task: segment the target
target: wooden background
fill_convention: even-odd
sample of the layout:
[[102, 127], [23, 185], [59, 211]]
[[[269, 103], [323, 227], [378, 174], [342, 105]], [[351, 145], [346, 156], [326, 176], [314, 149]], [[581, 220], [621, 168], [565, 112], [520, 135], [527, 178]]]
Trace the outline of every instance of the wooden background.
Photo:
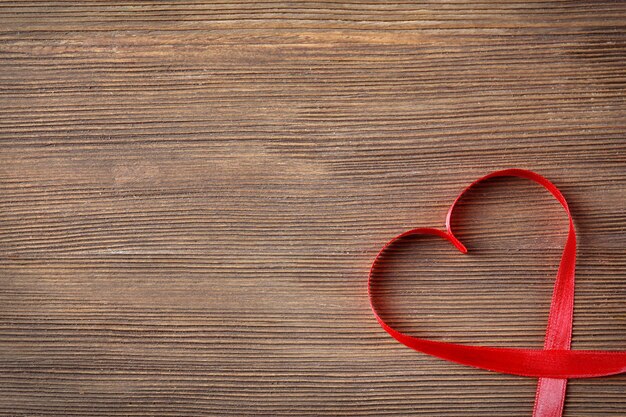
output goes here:
[[[473, 3], [285, 2], [146, 2], [93, 0], [82, 2], [1, 2], [0, 13], [0, 414], [4, 416], [490, 416], [531, 416], [536, 380], [490, 373], [437, 360], [402, 347], [379, 328], [368, 308], [365, 277], [375, 253], [388, 238], [412, 226], [442, 226], [447, 207], [465, 184], [493, 170], [508, 167], [531, 168], [555, 181], [570, 201], [581, 240], [573, 348], [626, 349], [626, 2], [610, 1]], [[463, 257], [442, 242], [426, 238], [409, 242], [393, 250], [389, 272], [377, 287], [385, 317], [406, 331], [435, 339], [503, 346], [541, 347], [554, 275], [566, 233], [564, 214], [546, 192], [524, 181], [504, 179], [481, 185], [464, 200], [456, 227], [471, 253]], [[565, 416], [626, 416], [626, 375], [570, 382]]]

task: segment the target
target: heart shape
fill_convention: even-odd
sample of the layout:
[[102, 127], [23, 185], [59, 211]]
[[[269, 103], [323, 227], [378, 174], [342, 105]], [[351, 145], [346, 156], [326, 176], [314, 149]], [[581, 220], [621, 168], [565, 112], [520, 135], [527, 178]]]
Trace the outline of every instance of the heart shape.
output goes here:
[[[570, 350], [573, 318], [576, 253], [576, 236], [572, 216], [565, 198], [554, 184], [542, 176], [531, 171], [519, 169], [507, 169], [489, 174], [475, 181], [462, 191], [449, 208], [446, 218], [445, 230], [425, 227], [411, 229], [394, 237], [385, 244], [373, 261], [368, 278], [368, 294], [373, 313], [382, 328], [398, 341], [415, 350], [453, 362], [502, 373], [539, 378], [533, 416], [538, 417], [558, 417], [562, 415], [567, 379], [606, 376], [626, 372], [626, 351]], [[435, 341], [411, 336], [396, 330], [385, 322], [378, 313], [372, 299], [372, 284], [374, 271], [380, 263], [381, 257], [385, 250], [403, 238], [416, 235], [434, 235], [447, 240], [461, 252], [467, 254], [467, 249], [455, 236], [451, 228], [451, 219], [457, 203], [468, 190], [478, 183], [491, 178], [508, 176], [519, 177], [536, 182], [547, 190], [557, 199], [568, 215], [569, 225], [568, 234], [555, 282], [547, 328], [544, 349], [526, 349], [477, 346]]]

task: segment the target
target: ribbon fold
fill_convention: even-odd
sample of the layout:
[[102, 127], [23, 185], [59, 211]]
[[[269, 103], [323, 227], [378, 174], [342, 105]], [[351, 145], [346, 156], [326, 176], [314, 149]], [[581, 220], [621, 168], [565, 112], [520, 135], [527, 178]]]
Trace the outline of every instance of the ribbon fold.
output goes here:
[[[394, 338], [412, 349], [453, 362], [502, 373], [539, 378], [533, 414], [534, 417], [562, 417], [567, 379], [572, 378], [600, 377], [626, 372], [626, 351], [580, 350], [570, 350], [572, 331], [574, 299], [576, 252], [576, 234], [572, 216], [565, 198], [555, 185], [545, 178], [531, 171], [519, 169], [507, 169], [489, 174], [475, 181], [462, 191], [452, 204], [447, 213], [444, 230], [426, 227], [411, 229], [394, 237], [385, 244], [372, 263], [368, 278], [368, 294], [373, 313], [381, 327]], [[407, 236], [420, 235], [433, 235], [447, 240], [461, 252], [467, 254], [467, 249], [455, 236], [451, 227], [451, 219], [457, 203], [468, 190], [477, 184], [491, 178], [508, 176], [525, 178], [541, 185], [557, 199], [566, 212], [569, 222], [568, 234], [555, 281], [545, 340], [543, 349], [503, 348], [467, 345], [429, 340], [408, 335], [401, 332], [388, 325], [380, 316], [373, 302], [372, 283], [375, 269], [381, 262], [381, 256], [388, 248]]]

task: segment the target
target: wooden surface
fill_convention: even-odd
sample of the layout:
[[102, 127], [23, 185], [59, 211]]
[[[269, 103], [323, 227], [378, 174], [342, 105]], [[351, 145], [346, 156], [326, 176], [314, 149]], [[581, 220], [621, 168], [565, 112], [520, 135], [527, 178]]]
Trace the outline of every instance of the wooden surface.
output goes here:
[[[365, 277], [374, 255], [387, 238], [415, 225], [442, 226], [447, 207], [466, 184], [491, 170], [507, 167], [531, 168], [553, 180], [570, 200], [580, 238], [574, 348], [626, 349], [626, 3], [615, 1], [468, 3], [288, 2], [91, 2], [1, 2], [0, 11], [0, 414], [4, 416], [408, 416], [530, 416], [536, 380], [490, 373], [437, 360], [402, 347], [379, 328], [368, 308]], [[471, 253], [464, 257], [437, 240], [421, 239], [396, 248], [378, 288], [386, 317], [404, 330], [435, 339], [503, 346], [541, 347], [553, 280], [565, 234], [565, 215], [543, 190], [520, 180], [499, 180], [481, 186], [464, 200], [457, 226]], [[626, 375], [570, 382], [565, 416], [626, 416]]]

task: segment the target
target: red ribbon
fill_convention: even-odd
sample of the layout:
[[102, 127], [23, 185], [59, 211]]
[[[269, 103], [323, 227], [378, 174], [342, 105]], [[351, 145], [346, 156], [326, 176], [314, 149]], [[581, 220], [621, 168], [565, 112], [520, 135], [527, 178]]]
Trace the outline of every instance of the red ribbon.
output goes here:
[[[535, 401], [533, 417], [562, 417], [567, 379], [605, 376], [626, 372], [626, 351], [570, 350], [573, 317], [576, 253], [576, 235], [572, 218], [567, 202], [557, 187], [545, 178], [533, 172], [519, 169], [507, 169], [489, 174], [475, 181], [462, 191], [452, 204], [447, 214], [445, 231], [433, 228], [415, 228], [400, 234], [386, 243], [373, 261], [368, 278], [368, 293], [372, 310], [381, 327], [398, 341], [415, 350], [450, 361], [502, 373], [539, 378]], [[451, 227], [451, 219], [457, 203], [468, 190], [478, 183], [491, 178], [508, 176], [521, 177], [538, 183], [550, 192], [559, 202], [566, 211], [569, 221], [569, 230], [555, 282], [545, 340], [543, 349], [502, 348], [466, 345], [428, 340], [407, 335], [388, 325], [380, 316], [373, 302], [372, 282], [375, 268], [380, 264], [382, 255], [386, 249], [407, 236], [422, 235], [434, 235], [449, 241], [462, 253], [467, 253], [465, 246], [455, 237]]]

